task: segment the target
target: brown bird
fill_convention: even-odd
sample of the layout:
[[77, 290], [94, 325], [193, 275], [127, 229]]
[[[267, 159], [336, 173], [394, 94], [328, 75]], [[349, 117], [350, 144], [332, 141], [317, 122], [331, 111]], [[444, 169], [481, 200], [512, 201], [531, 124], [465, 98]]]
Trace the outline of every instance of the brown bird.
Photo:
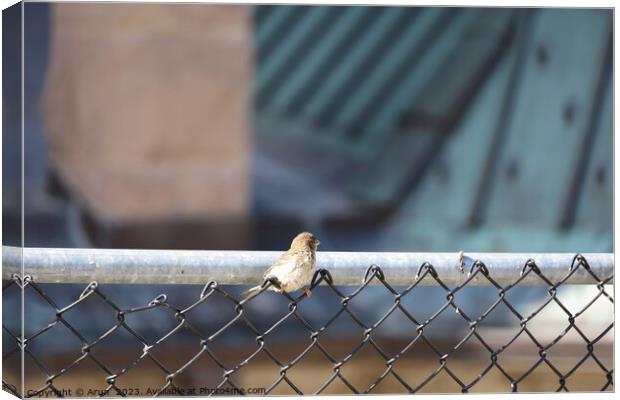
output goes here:
[[[280, 285], [280, 289], [273, 285], [271, 285], [268, 290], [274, 291], [280, 293], [284, 292], [289, 293], [299, 289], [310, 282], [315, 270], [317, 248], [320, 243], [312, 233], [304, 232], [297, 235], [293, 240], [289, 250], [284, 253], [267, 269], [263, 275], [263, 280], [275, 278]], [[248, 297], [261, 290], [261, 285], [257, 285], [242, 294], [246, 297]], [[310, 289], [306, 288], [304, 291], [308, 298], [311, 294]]]

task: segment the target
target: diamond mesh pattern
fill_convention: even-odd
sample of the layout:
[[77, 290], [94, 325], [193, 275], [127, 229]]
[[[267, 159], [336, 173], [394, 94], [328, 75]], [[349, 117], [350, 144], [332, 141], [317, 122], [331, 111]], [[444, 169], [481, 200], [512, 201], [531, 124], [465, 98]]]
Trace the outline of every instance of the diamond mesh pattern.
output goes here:
[[[25, 355], [45, 377], [45, 383], [38, 387], [25, 387], [27, 397], [33, 397], [49, 391], [60, 397], [67, 394], [61, 383], [63, 376], [70, 374], [89, 359], [100, 370], [103, 387], [97, 395], [132, 395], [118, 383], [120, 378], [150, 361], [161, 374], [160, 384], [152, 394], [157, 395], [183, 391], [181, 375], [193, 368], [200, 368], [198, 360], [206, 358], [218, 369], [217, 388], [236, 389], [235, 395], [245, 390], [237, 380], [239, 372], [259, 356], [266, 356], [279, 370], [276, 380], [264, 382], [264, 394], [273, 394], [275, 387], [285, 385], [298, 394], [305, 394], [289, 372], [312, 351], [318, 351], [330, 366], [329, 375], [314, 393], [321, 394], [337, 381], [351, 393], [376, 393], [375, 389], [386, 379], [392, 378], [402, 387], [402, 392], [417, 393], [441, 373], [447, 374], [462, 392], [468, 392], [492, 372], [499, 372], [505, 379], [507, 391], [519, 391], [521, 382], [545, 364], [554, 373], [556, 391], [570, 391], [568, 380], [587, 362], [594, 362], [604, 383], [592, 390], [611, 390], [613, 386], [613, 367], [606, 365], [595, 352], [598, 342], [613, 329], [613, 323], [601, 327], [594, 336], [578, 326], [578, 318], [595, 303], [609, 301], [613, 306], [613, 299], [604, 286], [612, 282], [614, 276], [598, 277], [583, 256], [576, 254], [563, 279], [551, 282], [531, 259], [523, 266], [520, 277], [508, 286], [498, 284], [482, 261], [476, 261], [468, 272], [468, 278], [460, 286], [448, 287], [430, 263], [421, 264], [410, 285], [406, 287], [394, 287], [389, 284], [380, 266], [372, 265], [367, 269], [361, 285], [347, 295], [344, 287], [334, 285], [329, 270], [319, 269], [314, 275], [311, 287], [324, 286], [341, 302], [337, 311], [324, 310], [326, 323], [314, 327], [299, 309], [306, 297], [305, 293], [295, 297], [285, 293], [289, 307], [274, 324], [262, 330], [253, 322], [250, 304], [277, 282], [265, 281], [260, 292], [248, 299], [241, 299], [213, 281], [206, 284], [193, 304], [180, 308], [168, 301], [168, 295], [162, 294], [142, 306], [124, 309], [117, 305], [96, 282], [91, 282], [71, 304], [61, 307], [29, 276], [15, 276], [3, 285], [4, 292], [15, 286], [39, 298], [56, 315], [50, 322], [21, 341], [19, 333], [11, 330], [3, 323], [3, 331], [15, 345], [4, 349], [3, 361], [19, 356], [22, 349]], [[31, 349], [32, 344], [58, 326], [63, 326], [62, 334], [81, 344], [76, 357], [59, 369], [50, 368]], [[67, 317], [68, 312], [83, 305], [87, 300], [100, 302], [117, 321], [95, 340], [89, 340]], [[414, 316], [403, 303], [403, 299], [418, 288], [423, 279], [433, 280], [436, 287], [445, 294], [445, 303], [426, 319]], [[486, 310], [478, 315], [468, 315], [459, 304], [458, 292], [477, 276], [483, 276], [489, 286], [496, 289], [497, 296]], [[391, 305], [383, 315], [371, 324], [366, 323], [349, 304], [372, 283], [376, 284], [392, 298]], [[143, 349], [138, 356], [122, 367], [112, 367], [93, 351], [109, 338], [122, 332]], [[245, 327], [255, 339], [255, 350], [232, 365], [216, 353], [217, 342], [239, 324]], [[335, 355], [324, 343], [324, 335], [327, 329], [344, 316], [354, 323], [363, 334], [358, 344], [343, 357]], [[583, 306], [573, 313], [558, 297], [558, 291], [578, 269], [585, 269], [592, 279], [592, 287], [596, 287], [596, 296], [583, 300]], [[537, 275], [541, 284], [547, 288], [547, 296], [534, 311], [526, 314], [519, 312], [506, 296], [530, 274]], [[282, 324], [295, 320], [308, 340], [304, 349], [288, 361], [278, 355], [272, 342], [267, 340]], [[447, 313], [462, 319], [468, 326], [467, 334], [447, 352], [441, 350], [427, 328], [442, 315]], [[394, 354], [376, 339], [376, 330], [394, 313], [414, 324], [408, 343]], [[503, 339], [499, 346], [486, 339], [479, 328], [482, 321], [501, 305], [520, 321], [518, 329]], [[347, 377], [343, 370], [359, 352], [369, 348], [378, 355], [382, 369], [369, 385], [362, 387]], [[402, 358], [423, 342], [438, 362], [434, 369], [414, 383], [397, 368]], [[153, 339], [148, 339], [127, 322], [128, 316], [145, 313], [155, 309], [163, 310], [174, 323], [174, 327]], [[467, 341], [477, 341], [488, 362], [473, 378], [466, 379], [449, 363]], [[537, 338], [531, 326], [543, 309], [553, 304], [563, 311], [568, 325], [547, 344]], [[197, 344], [196, 351], [180, 366], [173, 367], [154, 351], [180, 332], [184, 332], [184, 338]], [[501, 357], [518, 338], [528, 338], [539, 357], [531, 366], [516, 373], [506, 366], [510, 361]], [[570, 331], [583, 341], [583, 353], [569, 369], [557, 365], [548, 354]], [[219, 308], [225, 303], [235, 316], [221, 326], [214, 327], [208, 335], [195, 321], [207, 317], [196, 310], [199, 306], [213, 301], [214, 297], [219, 297]], [[18, 382], [6, 382], [3, 377], [3, 389], [16, 394]]]

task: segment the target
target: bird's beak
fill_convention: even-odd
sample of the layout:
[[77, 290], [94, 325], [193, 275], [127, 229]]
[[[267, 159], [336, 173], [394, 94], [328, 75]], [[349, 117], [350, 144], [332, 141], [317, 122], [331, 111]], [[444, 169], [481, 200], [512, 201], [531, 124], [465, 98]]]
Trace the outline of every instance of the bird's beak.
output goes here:
[[317, 238], [316, 240], [316, 244], [317, 246], [320, 245], [320, 242]]

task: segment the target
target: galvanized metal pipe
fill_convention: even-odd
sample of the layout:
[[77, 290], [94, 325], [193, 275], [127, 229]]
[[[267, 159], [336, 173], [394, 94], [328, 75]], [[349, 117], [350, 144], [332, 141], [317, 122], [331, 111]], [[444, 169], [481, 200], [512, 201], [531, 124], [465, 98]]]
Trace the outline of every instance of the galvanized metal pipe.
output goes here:
[[[24, 273], [31, 276], [36, 283], [86, 283], [90, 282], [128, 284], [203, 284], [213, 279], [220, 284], [248, 285], [261, 283], [264, 270], [282, 253], [273, 251], [204, 251], [39, 248], [23, 248]], [[359, 285], [367, 268], [373, 264], [381, 267], [388, 282], [392, 285], [408, 285], [413, 282], [420, 266], [426, 262], [432, 264], [443, 282], [450, 285], [460, 283], [467, 279], [467, 273], [476, 259], [483, 261], [494, 280], [503, 285], [511, 283], [518, 279], [527, 259], [533, 259], [543, 274], [553, 282], [558, 281], [568, 273], [574, 254], [564, 253], [464, 253], [464, 273], [458, 269], [458, 253], [337, 252], [318, 252], [317, 254], [317, 267], [329, 270], [336, 285]], [[22, 275], [22, 248], [3, 246], [3, 279], [8, 279], [15, 273]], [[595, 274], [604, 279], [613, 274], [614, 261], [612, 253], [589, 253], [584, 255]], [[568, 283], [591, 284], [595, 283], [585, 269], [579, 268]], [[485, 286], [489, 282], [479, 273], [469, 284]], [[531, 273], [521, 284], [541, 284], [541, 280]], [[435, 280], [426, 278], [420, 285], [435, 285]], [[380, 283], [374, 279], [373, 284]]]

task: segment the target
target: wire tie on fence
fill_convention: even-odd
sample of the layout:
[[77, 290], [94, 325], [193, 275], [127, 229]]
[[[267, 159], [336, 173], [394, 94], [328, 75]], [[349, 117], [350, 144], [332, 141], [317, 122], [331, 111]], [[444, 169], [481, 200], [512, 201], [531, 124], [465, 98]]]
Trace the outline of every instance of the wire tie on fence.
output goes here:
[[310, 289], [311, 288], [312, 289], [320, 284], [320, 281], [323, 280], [330, 285], [334, 284], [333, 283], [333, 280], [331, 275], [329, 271], [323, 268], [321, 268], [316, 270], [311, 281]]
[[211, 280], [204, 286], [200, 294], [200, 296], [199, 298], [201, 299], [205, 297], [207, 291], [215, 288], [216, 286], [217, 288], [217, 283], [215, 280]]
[[537, 274], [540, 274], [540, 271], [538, 267], [533, 259], [528, 259], [524, 265], [520, 273], [520, 276], [523, 276], [527, 268], [528, 268], [533, 271]]
[[124, 322], [125, 320], [125, 312], [123, 311], [118, 311], [117, 314], [117, 320], [121, 322]]
[[478, 269], [475, 271], [479, 270], [479, 266], [478, 265], [479, 260], [476, 260], [471, 266], [467, 274], [467, 278], [469, 278], [472, 274], [474, 270], [474, 269], [478, 267]]
[[264, 342], [264, 338], [263, 335], [260, 335], [256, 336], [255, 340], [259, 343], [263, 343]]
[[585, 257], [584, 257], [579, 253], [577, 253], [574, 257], [572, 261], [570, 268], [569, 266], [569, 271], [571, 271], [576, 268], [580, 266], [582, 266], [587, 270], [589, 271], [591, 269]]
[[161, 304], [167, 302], [167, 295], [165, 294], [159, 294], [158, 296], [149, 302], [149, 306], [152, 306]]
[[424, 263], [419, 266], [417, 271], [414, 277], [415, 281], [417, 281], [419, 279], [421, 270], [425, 267], [426, 263]]
[[13, 273], [11, 276], [11, 280], [17, 284], [18, 286], [22, 287], [22, 279], [20, 275], [16, 273]]
[[420, 272], [424, 269], [424, 270], [429, 272], [433, 278], [437, 278], [439, 276], [438, 275], [434, 267], [430, 263], [426, 262], [422, 263], [424, 264], [421, 264], [416, 273], [415, 278], [416, 282], [418, 280], [420, 276]]
[[476, 268], [476, 272], [480, 270], [483, 274], [483, 275], [488, 276], [489, 274], [488, 270], [485, 264], [480, 260], [476, 260], [472, 265], [467, 275], [469, 278], [473, 272], [474, 268]]
[[587, 349], [589, 353], [592, 353], [593, 351], [593, 345], [590, 341], [588, 344], [587, 342]]
[[369, 275], [372, 273], [373, 277], [376, 276], [382, 281], [385, 279], [384, 276], [382, 269], [377, 265], [375, 264], [371, 264], [366, 270], [362, 281], [362, 285], [367, 283], [369, 279]]
[[182, 322], [186, 319], [185, 314], [180, 311], [177, 311], [175, 314], [175, 319], [177, 319], [177, 321]]
[[333, 285], [333, 279], [331, 274], [327, 269], [321, 268], [320, 270], [321, 274], [324, 279], [329, 285]]
[[381, 267], [377, 266], [376, 267], [376, 271], [380, 280], [383, 281], [385, 281], [385, 276], [383, 271]]
[[460, 272], [463, 273], [464, 271], [465, 260], [464, 259], [464, 251], [462, 250], [461, 249], [457, 255], [457, 266]]
[[89, 353], [91, 349], [90, 345], [87, 344], [85, 345], [81, 348], [82, 355], [83, 354]]
[[374, 273], [375, 264], [371, 264], [366, 270], [364, 276], [362, 280], [362, 284], [365, 284], [368, 280], [370, 273]]
[[166, 376], [166, 381], [169, 383], [171, 383], [176, 375], [176, 373], [171, 373]]
[[98, 286], [98, 282], [92, 280], [82, 292], [79, 297], [80, 299], [86, 297], [86, 296], [91, 294]]
[[539, 355], [542, 359], [546, 359], [547, 353], [544, 349], [540, 349], [539, 351]]
[[116, 378], [119, 376], [116, 374], [114, 374], [107, 377], [106, 378], [106, 382], [111, 385], [115, 384], [116, 380]]
[[318, 285], [320, 281], [319, 276], [322, 278], [320, 271], [322, 270], [318, 269], [314, 272], [314, 273], [311, 280], [310, 287], [311, 290]]
[[15, 283], [22, 289], [30, 283], [32, 282], [32, 278], [30, 275], [26, 275], [22, 278], [19, 274], [15, 273], [11, 275], [11, 280]]

